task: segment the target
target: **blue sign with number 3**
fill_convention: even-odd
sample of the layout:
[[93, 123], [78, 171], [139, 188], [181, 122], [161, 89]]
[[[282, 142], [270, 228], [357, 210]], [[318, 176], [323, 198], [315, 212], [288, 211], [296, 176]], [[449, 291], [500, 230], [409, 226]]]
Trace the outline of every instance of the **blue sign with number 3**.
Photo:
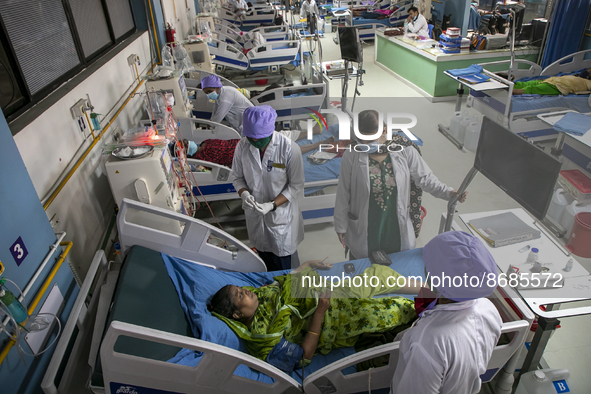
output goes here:
[[23, 241], [21, 237], [19, 236], [17, 240], [14, 242], [10, 248], [10, 252], [12, 255], [17, 264], [17, 266], [20, 266], [28, 254], [28, 252]]

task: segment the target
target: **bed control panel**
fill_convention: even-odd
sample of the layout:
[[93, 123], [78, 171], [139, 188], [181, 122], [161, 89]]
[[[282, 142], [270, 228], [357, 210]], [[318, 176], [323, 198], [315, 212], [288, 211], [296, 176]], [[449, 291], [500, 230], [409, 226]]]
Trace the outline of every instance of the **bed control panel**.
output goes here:
[[220, 169], [217, 176], [217, 181], [228, 181], [230, 173], [230, 171], [226, 169]]

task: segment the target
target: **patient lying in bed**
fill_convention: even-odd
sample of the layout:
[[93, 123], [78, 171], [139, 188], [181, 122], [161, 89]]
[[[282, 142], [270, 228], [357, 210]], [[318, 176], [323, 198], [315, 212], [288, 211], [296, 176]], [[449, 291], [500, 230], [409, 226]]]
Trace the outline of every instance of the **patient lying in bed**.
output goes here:
[[[413, 301], [402, 297], [371, 298], [378, 295], [389, 294], [397, 292], [417, 294], [421, 283], [410, 283], [401, 288], [394, 283], [399, 278], [404, 279], [397, 272], [386, 266], [372, 265], [358, 278], [378, 277], [379, 283], [373, 286], [366, 282], [364, 286], [355, 286], [355, 281], [344, 280], [340, 286], [323, 286], [322, 279], [314, 269], [326, 269], [331, 267], [319, 261], [309, 261], [287, 275], [277, 276], [271, 285], [256, 288], [227, 285], [218, 291], [210, 300], [207, 307], [212, 314], [225, 322], [240, 338], [244, 339], [249, 353], [287, 372], [293, 371], [304, 358], [308, 363], [315, 353], [327, 354], [333, 348], [353, 346], [361, 334], [375, 332], [384, 332], [413, 321], [416, 317]], [[328, 287], [333, 288], [332, 295], [324, 290]]]
[[541, 80], [534, 80], [522, 82], [518, 81], [514, 83], [513, 95], [530, 94], [551, 95], [588, 94], [591, 92], [591, 67], [578, 74], [553, 77]]
[[[185, 139], [183, 143], [188, 158], [206, 161], [226, 166], [231, 168], [233, 160], [234, 153], [236, 146], [240, 140], [236, 139], [225, 140], [221, 139], [208, 139], [204, 141], [196, 148], [196, 152], [189, 156], [191, 151], [189, 141]], [[334, 136], [330, 138], [310, 144], [304, 145], [300, 145], [300, 149], [303, 154], [319, 148], [320, 144], [330, 144], [334, 142]], [[297, 130], [287, 130], [280, 132], [295, 141], [304, 138], [307, 132], [301, 132]]]

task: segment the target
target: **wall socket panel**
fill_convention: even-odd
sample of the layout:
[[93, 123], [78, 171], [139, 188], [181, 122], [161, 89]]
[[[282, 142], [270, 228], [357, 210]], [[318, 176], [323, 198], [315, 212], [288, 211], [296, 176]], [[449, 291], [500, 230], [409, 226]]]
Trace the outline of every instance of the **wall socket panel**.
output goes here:
[[84, 110], [89, 107], [89, 103], [87, 99], [80, 99], [75, 105], [70, 108], [70, 109], [73, 119], [77, 119], [83, 116], [84, 116]]

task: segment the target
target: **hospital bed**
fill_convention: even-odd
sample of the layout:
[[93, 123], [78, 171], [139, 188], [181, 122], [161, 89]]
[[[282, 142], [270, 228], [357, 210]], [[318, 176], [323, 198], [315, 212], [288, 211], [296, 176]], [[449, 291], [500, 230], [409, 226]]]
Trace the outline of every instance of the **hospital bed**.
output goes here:
[[264, 37], [267, 42], [272, 41], [284, 41], [292, 39], [292, 34], [288, 25], [284, 24], [283, 25], [265, 26], [259, 27], [246, 32], [241, 31], [235, 24], [232, 24], [217, 18], [214, 18], [214, 25], [215, 33], [220, 33], [231, 38], [243, 46], [246, 40], [251, 40], [254, 33], [258, 32]]
[[[207, 312], [204, 302], [222, 286], [226, 284], [258, 286], [269, 283], [275, 275], [287, 272], [266, 273], [264, 264], [247, 246], [220, 230], [196, 219], [134, 201], [124, 200], [117, 219], [120, 241], [125, 261], [119, 271], [106, 272], [107, 262], [103, 251], [96, 253], [42, 383], [45, 393], [62, 393], [72, 375], [73, 367], [87, 362], [93, 365], [93, 378], [91, 386], [94, 392], [117, 393], [243, 393], [266, 392], [296, 394], [302, 391], [301, 370], [288, 374], [246, 353], [244, 344], [225, 324]], [[397, 363], [399, 341], [356, 353], [353, 348], [335, 349], [325, 356], [317, 355], [306, 369], [303, 384], [306, 393], [357, 393], [389, 387]], [[496, 346], [482, 381], [488, 382], [497, 375], [511, 387], [512, 374], [500, 371], [503, 366], [513, 368], [517, 350], [522, 347], [533, 316], [515, 293], [506, 294], [500, 289], [492, 299], [503, 318], [502, 333], [507, 335], [508, 343]], [[181, 236], [134, 224], [126, 219], [131, 210], [140, 210], [149, 215], [163, 216], [185, 223]], [[421, 248], [391, 255], [391, 267], [403, 275], [425, 275]], [[387, 365], [358, 373], [354, 365], [383, 354], [391, 355]], [[82, 360], [80, 356], [81, 341], [94, 332], [89, 355]], [[371, 264], [368, 259], [354, 260], [355, 273], [360, 273]], [[180, 299], [176, 287], [182, 280], [191, 291]], [[209, 241], [214, 236], [232, 245], [228, 249], [215, 246]], [[343, 263], [335, 265], [326, 275], [340, 275], [343, 269]], [[187, 320], [185, 311], [190, 311], [191, 320]]]
[[277, 122], [289, 121], [300, 119], [312, 119], [309, 115], [315, 111], [319, 111], [324, 102], [327, 93], [326, 91], [327, 85], [324, 83], [314, 83], [306, 85], [281, 87], [265, 91], [255, 97], [251, 97], [251, 100], [255, 106], [262, 105], [268, 105], [275, 109], [277, 113]]
[[240, 44], [229, 37], [224, 37], [224, 40], [212, 39], [208, 43], [210, 54], [215, 56], [211, 63], [237, 70], [261, 70], [276, 67], [276, 71], [281, 67], [290, 64], [299, 65], [301, 58], [301, 54], [300, 41], [296, 40], [288, 41], [273, 41], [253, 48], [245, 55]]
[[[304, 219], [304, 224], [311, 224], [329, 222], [333, 220], [336, 195], [336, 190], [325, 194], [318, 192], [329, 186], [337, 186], [341, 159], [335, 158], [323, 164], [314, 164], [307, 158], [313, 151], [303, 155], [305, 179], [304, 194], [299, 201], [299, 206]], [[188, 158], [186, 162], [194, 167], [201, 166], [209, 168], [212, 170], [205, 172], [196, 171], [192, 172], [190, 179], [194, 180], [198, 188], [194, 187], [194, 194], [200, 202], [204, 198], [208, 201], [221, 201], [239, 198], [230, 178], [231, 169], [225, 166], [210, 162]], [[208, 133], [196, 128], [190, 135], [183, 131], [183, 138], [199, 143], [209, 138], [226, 139], [241, 138], [237, 133], [233, 134], [229, 131]], [[296, 142], [300, 144], [307, 144], [323, 140], [331, 136], [338, 137], [338, 125], [333, 125], [321, 134], [315, 135], [312, 141], [305, 139]], [[197, 120], [187, 119], [182, 122], [198, 122]]]
[[[540, 114], [562, 110], [569, 109], [584, 113], [591, 111], [591, 99], [590, 95], [544, 96], [530, 95], [512, 96], [514, 82], [488, 71], [487, 68], [497, 70], [499, 66], [509, 65], [509, 61], [503, 61], [482, 64], [487, 75], [504, 85], [503, 89], [482, 91], [470, 90], [466, 105], [473, 108], [514, 132], [526, 138], [538, 140], [545, 139], [555, 139], [558, 133], [536, 116]], [[534, 63], [523, 60], [515, 60], [514, 69], [508, 69], [506, 73], [514, 75], [516, 80], [526, 77], [551, 76], [570, 74], [585, 68], [591, 67], [591, 50], [585, 50], [570, 55], [560, 59], [543, 69]]]
[[218, 8], [218, 17], [233, 24], [242, 26], [242, 29], [257, 27], [266, 24], [273, 24], [276, 16], [276, 10], [271, 6], [263, 5], [265, 6], [253, 5], [253, 7], [248, 10], [245, 16], [241, 19], [233, 12], [225, 8]]

